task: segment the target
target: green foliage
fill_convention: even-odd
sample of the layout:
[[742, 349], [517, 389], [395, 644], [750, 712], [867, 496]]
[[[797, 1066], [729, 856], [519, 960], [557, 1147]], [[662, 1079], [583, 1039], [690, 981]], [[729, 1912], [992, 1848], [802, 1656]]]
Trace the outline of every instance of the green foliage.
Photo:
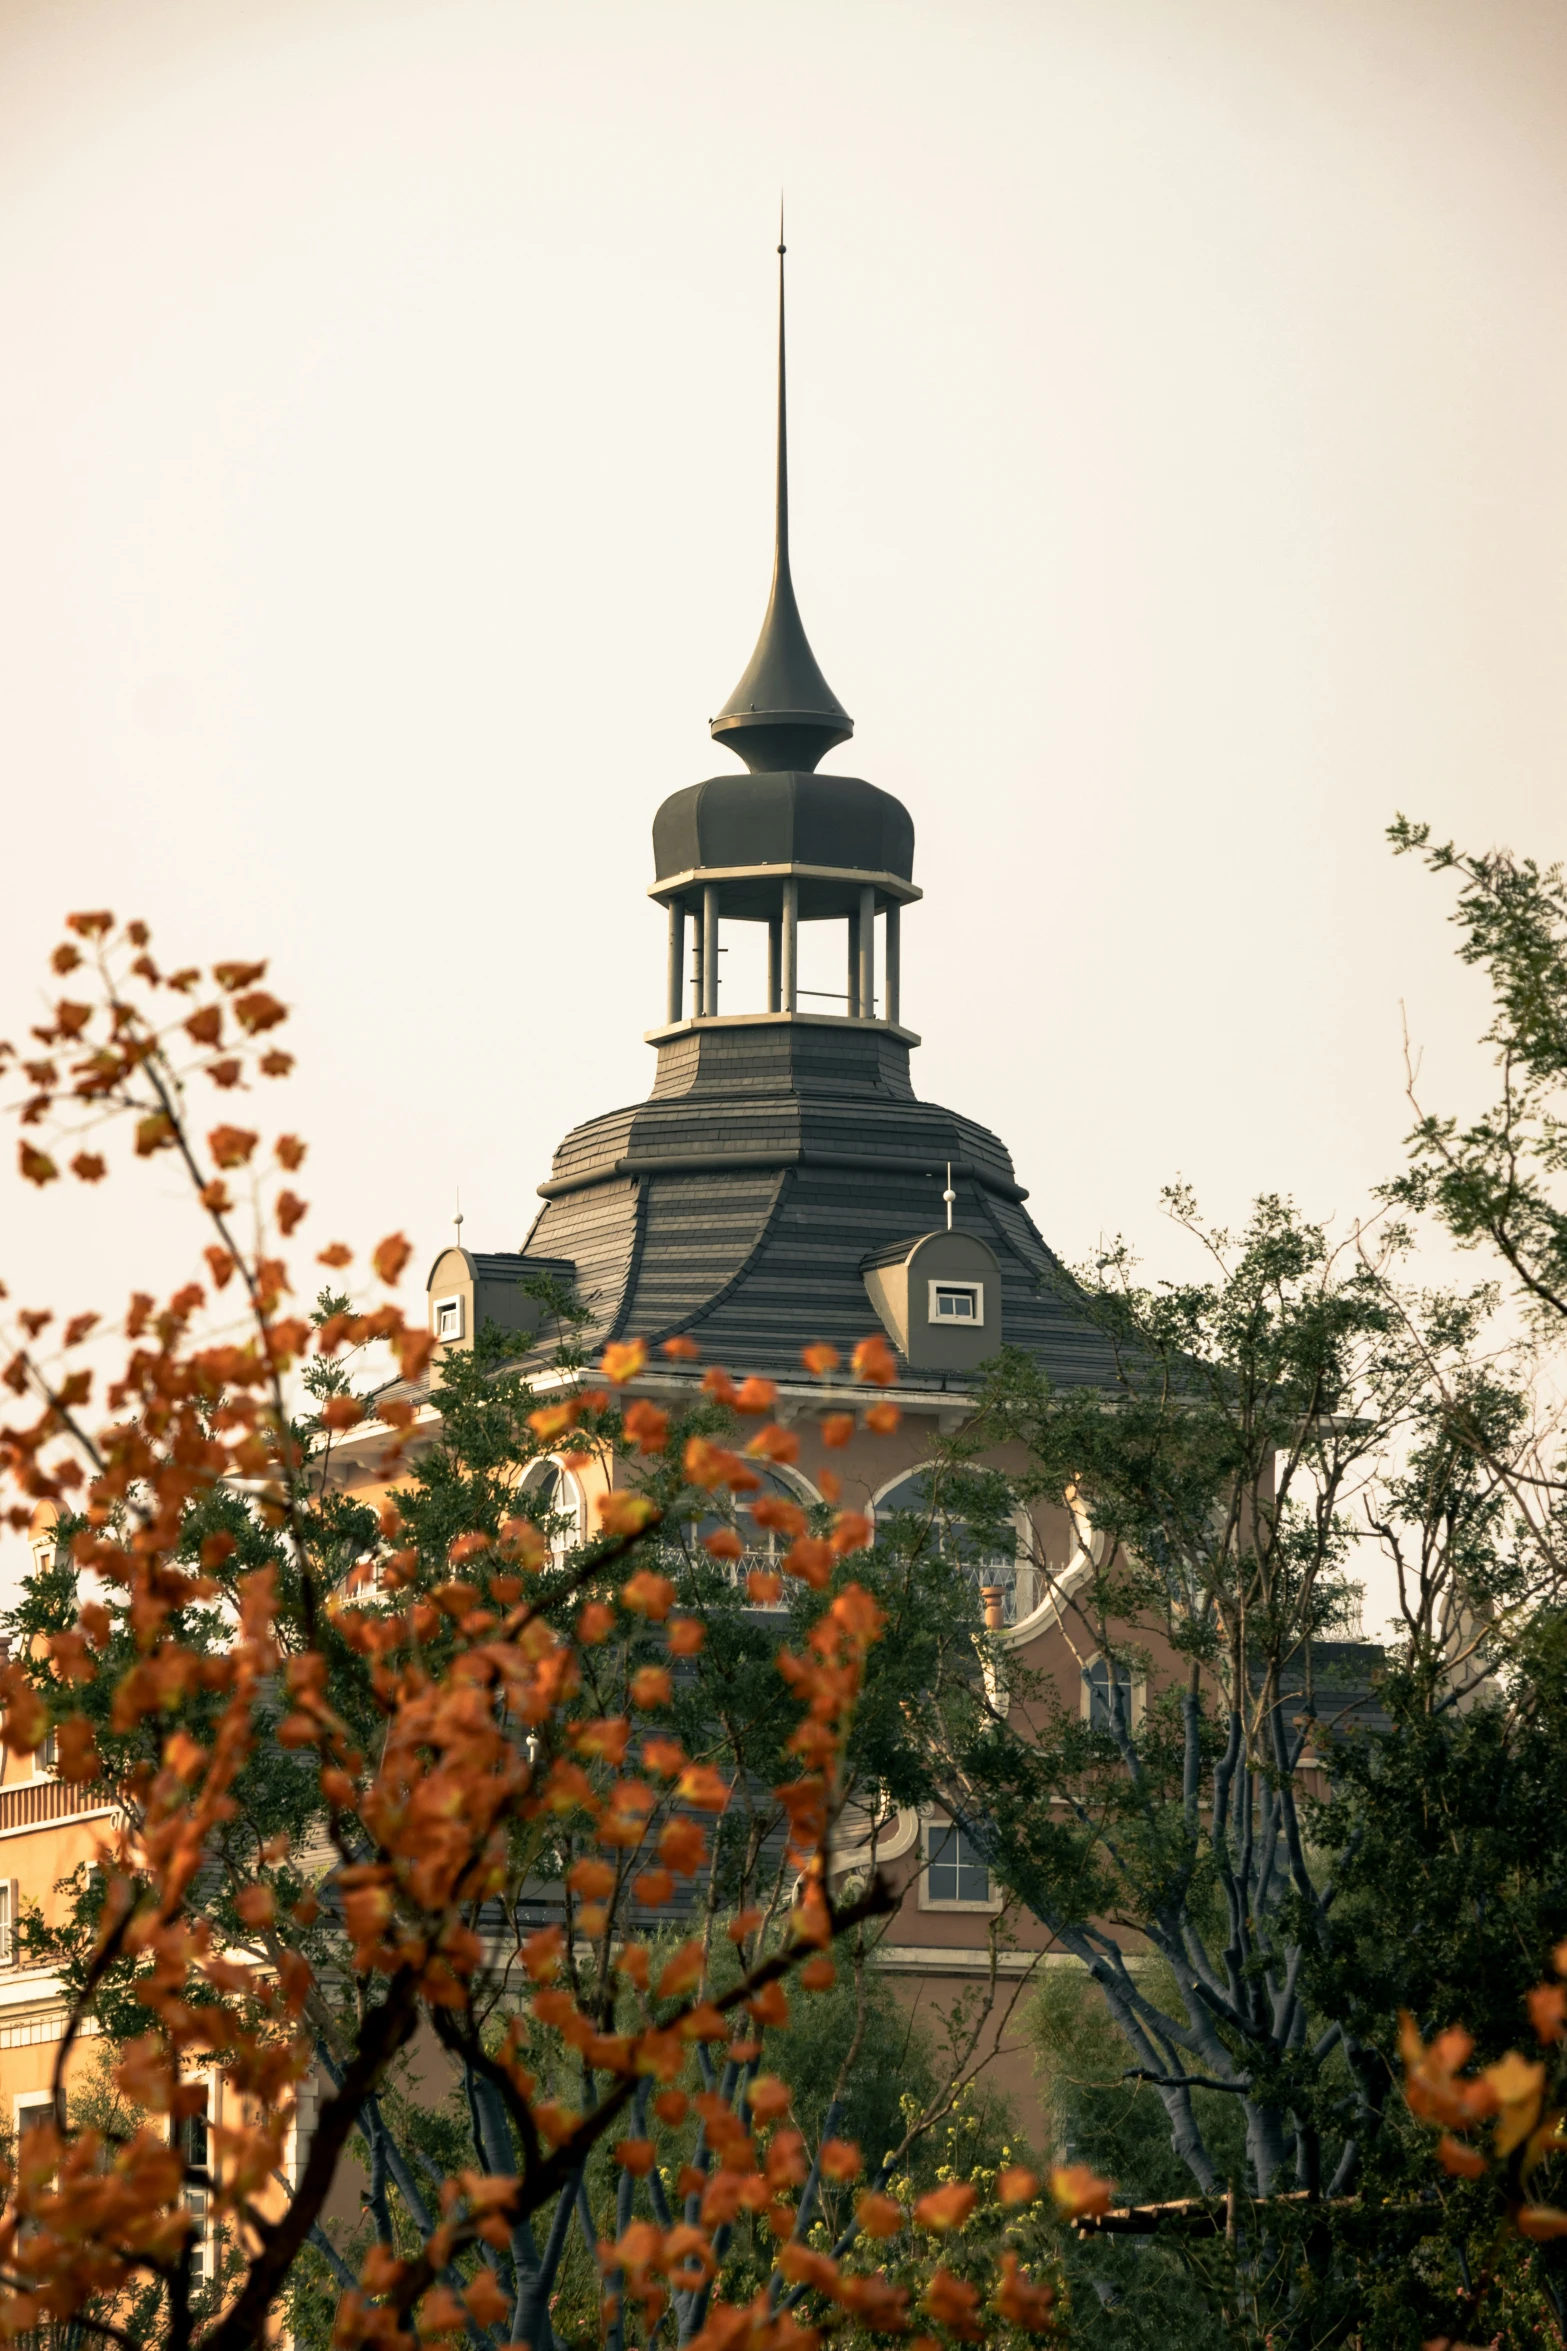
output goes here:
[[1388, 834], [1397, 854], [1423, 854], [1432, 872], [1457, 876], [1460, 890], [1452, 919], [1459, 931], [1459, 960], [1484, 971], [1492, 989], [1492, 1018], [1482, 1040], [1493, 1047], [1502, 1087], [1492, 1108], [1471, 1123], [1421, 1112], [1412, 1137], [1410, 1167], [1388, 1187], [1389, 1197], [1435, 1215], [1466, 1246], [1487, 1242], [1497, 1250], [1535, 1306], [1550, 1317], [1567, 1316], [1567, 1212], [1558, 1190], [1567, 1170], [1567, 1128], [1563, 1122], [1563, 1090], [1567, 1083], [1567, 889], [1561, 869], [1496, 851], [1475, 854], [1431, 841], [1429, 827], [1400, 816]]

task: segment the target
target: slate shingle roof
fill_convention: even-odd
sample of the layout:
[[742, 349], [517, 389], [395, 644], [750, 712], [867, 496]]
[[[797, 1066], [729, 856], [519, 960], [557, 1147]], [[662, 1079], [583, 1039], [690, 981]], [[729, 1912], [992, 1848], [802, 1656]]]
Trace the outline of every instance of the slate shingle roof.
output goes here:
[[798, 1372], [801, 1346], [822, 1338], [846, 1350], [876, 1325], [860, 1269], [867, 1255], [936, 1228], [944, 1221], [942, 1194], [951, 1161], [955, 1226], [988, 1242], [1002, 1267], [1004, 1341], [1028, 1349], [1060, 1386], [1109, 1382], [1110, 1352], [1057, 1288], [1060, 1268], [1026, 1212], [1008, 1153], [997, 1137], [965, 1116], [915, 1099], [905, 1042], [869, 1024], [756, 1021], [692, 1028], [661, 1045], [655, 1090], [645, 1103], [586, 1122], [562, 1142], [526, 1254], [575, 1261], [578, 1288], [594, 1319], [582, 1336], [589, 1346], [632, 1333], [654, 1341], [689, 1330], [708, 1359], [775, 1376]]

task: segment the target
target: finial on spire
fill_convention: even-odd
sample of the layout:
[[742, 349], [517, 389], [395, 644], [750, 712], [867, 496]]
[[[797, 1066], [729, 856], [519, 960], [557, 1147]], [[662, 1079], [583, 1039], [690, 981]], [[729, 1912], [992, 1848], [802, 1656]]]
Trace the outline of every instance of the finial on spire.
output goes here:
[[789, 565], [785, 304], [785, 253], [783, 200], [780, 196], [775, 558], [771, 591], [760, 637], [741, 682], [709, 729], [714, 737], [736, 753], [752, 771], [813, 770], [827, 751], [853, 734], [853, 722], [829, 688], [811, 650], [797, 607]]
[[946, 1209], [946, 1226], [949, 1231], [953, 1228], [953, 1208], [957, 1196], [952, 1185], [952, 1169], [951, 1162], [947, 1162], [946, 1188], [942, 1196]]

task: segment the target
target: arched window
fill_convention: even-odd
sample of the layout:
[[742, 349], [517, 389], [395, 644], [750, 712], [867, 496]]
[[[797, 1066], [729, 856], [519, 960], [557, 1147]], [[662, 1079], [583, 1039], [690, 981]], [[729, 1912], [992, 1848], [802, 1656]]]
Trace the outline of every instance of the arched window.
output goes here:
[[[713, 1514], [685, 1527], [684, 1540], [691, 1549], [721, 1527], [733, 1524], [747, 1546], [739, 1559], [722, 1563], [733, 1581], [742, 1586], [752, 1571], [779, 1571], [793, 1539], [775, 1529], [759, 1527], [743, 1509], [733, 1520]], [[803, 1477], [773, 1465], [755, 1464], [763, 1480], [763, 1490], [808, 1510], [821, 1499]], [[785, 1604], [782, 1593], [775, 1602], [760, 1604], [781, 1610]], [[760, 1496], [746, 1496], [747, 1502]]]
[[584, 1496], [576, 1477], [555, 1459], [545, 1459], [532, 1465], [523, 1480], [522, 1495], [528, 1515], [548, 1534], [555, 1562], [560, 1565], [583, 1540]]
[[1001, 1593], [1002, 1623], [1008, 1626], [1022, 1621], [1036, 1606], [1038, 1577], [1027, 1557], [1020, 1526], [1015, 1525], [1011, 1548], [1002, 1549], [980, 1541], [961, 1517], [938, 1506], [933, 1510], [929, 1471], [922, 1469], [904, 1474], [875, 1497], [872, 1508], [878, 1529], [900, 1512], [930, 1519], [930, 1540], [941, 1555], [954, 1563], [973, 1587], [977, 1598], [987, 1591]]

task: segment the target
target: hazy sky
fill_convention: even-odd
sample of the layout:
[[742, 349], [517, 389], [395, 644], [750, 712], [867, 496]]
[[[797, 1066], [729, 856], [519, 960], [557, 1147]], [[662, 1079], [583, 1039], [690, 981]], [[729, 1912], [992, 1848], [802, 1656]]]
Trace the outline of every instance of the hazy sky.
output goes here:
[[[828, 764], [894, 790], [914, 813], [924, 902], [905, 921], [904, 1018], [923, 1035], [915, 1082], [1003, 1135], [1045, 1235], [1070, 1258], [1122, 1227], [1162, 1259], [1157, 1188], [1179, 1171], [1227, 1215], [1265, 1186], [1346, 1217], [1400, 1156], [1403, 1000], [1437, 1099], [1474, 1090], [1480, 990], [1452, 964], [1447, 892], [1382, 846], [1400, 807], [1472, 841], [1561, 854], [1567, 698], [1567, 17], [1558, 0], [824, 0], [555, 0], [5, 0], [0, 27], [0, 734], [8, 823], [0, 1034], [26, 1022], [60, 911], [97, 902], [150, 919], [169, 958], [264, 953], [298, 1013], [290, 1121], [314, 1138], [312, 1234], [366, 1240], [399, 1223], [433, 1256], [461, 1185], [470, 1244], [516, 1247], [564, 1131], [647, 1090], [662, 999], [663, 917], [649, 902], [651, 813], [667, 792], [733, 765], [704, 732], [750, 654], [767, 588], [775, 205], [788, 189], [796, 580], [815, 648], [858, 733]], [[27, 1299], [117, 1303], [136, 1277], [182, 1270], [157, 1170], [40, 1203], [0, 1189], [0, 1270]]]

